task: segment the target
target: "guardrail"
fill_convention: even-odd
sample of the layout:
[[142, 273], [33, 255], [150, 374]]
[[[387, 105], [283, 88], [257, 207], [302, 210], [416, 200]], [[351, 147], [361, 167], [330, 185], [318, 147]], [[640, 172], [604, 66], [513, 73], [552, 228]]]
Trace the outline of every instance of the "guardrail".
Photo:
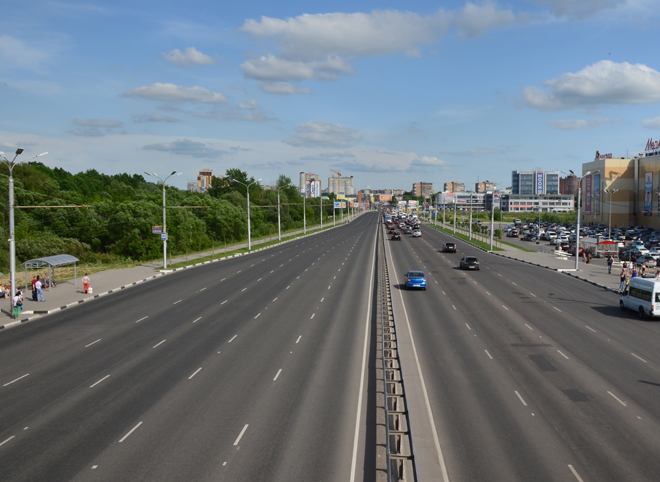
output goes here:
[[379, 222], [379, 245], [378, 249], [379, 271], [378, 302], [381, 342], [379, 349], [382, 362], [382, 371], [384, 403], [383, 402], [385, 434], [385, 443], [387, 462], [387, 481], [419, 481], [413, 438], [411, 430], [410, 415], [408, 411], [405, 386], [397, 344], [396, 324], [392, 307], [391, 289], [385, 254], [384, 236], [381, 224]]

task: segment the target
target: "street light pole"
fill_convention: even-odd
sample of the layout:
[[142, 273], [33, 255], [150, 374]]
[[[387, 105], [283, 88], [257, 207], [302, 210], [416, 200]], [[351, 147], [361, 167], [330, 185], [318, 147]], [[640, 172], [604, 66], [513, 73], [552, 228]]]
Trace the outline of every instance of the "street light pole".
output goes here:
[[[145, 171], [145, 174], [156, 178], [160, 180], [162, 184], [162, 198], [163, 220], [162, 233], [167, 236], [166, 221], [166, 198], [165, 183], [170, 177], [174, 176], [178, 176], [182, 174], [182, 172], [173, 171], [169, 176], [163, 179], [155, 173], [150, 173]], [[167, 269], [167, 239], [163, 239], [163, 269]]]
[[472, 240], [472, 192], [470, 192], [470, 215], [469, 220], [470, 218], [469, 229], [469, 239]]
[[250, 212], [249, 189], [251, 185], [255, 184], [261, 181], [261, 178], [249, 184], [244, 183], [235, 179], [230, 179], [230, 181], [239, 183], [246, 186], [247, 198], [247, 213], [248, 235], [248, 251], [251, 251], [251, 233]]
[[278, 187], [278, 241], [281, 241], [281, 226], [280, 207], [280, 187]]
[[[590, 175], [592, 171], [589, 171], [579, 178], [578, 187], [578, 209], [577, 213], [576, 236], [575, 261], [575, 271], [578, 271], [579, 251], [580, 227], [580, 215], [581, 193], [581, 187], [583, 178]], [[568, 170], [573, 174], [575, 173], [571, 170]]]
[[14, 193], [13, 168], [20, 163], [48, 154], [47, 152], [16, 162], [16, 158], [25, 150], [22, 148], [17, 148], [14, 158], [10, 161], [6, 158], [4, 152], [0, 152], [0, 162], [7, 165], [9, 172], [8, 186], [9, 214], [9, 233], [10, 263], [10, 278], [11, 292], [8, 297], [13, 300], [16, 290], [16, 268], [15, 245], [14, 207]]

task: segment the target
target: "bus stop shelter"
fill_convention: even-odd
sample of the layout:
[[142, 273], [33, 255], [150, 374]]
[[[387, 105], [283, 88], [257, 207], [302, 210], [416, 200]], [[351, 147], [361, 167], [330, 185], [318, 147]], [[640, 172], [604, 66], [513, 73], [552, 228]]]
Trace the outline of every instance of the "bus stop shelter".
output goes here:
[[76, 285], [77, 277], [77, 267], [76, 263], [80, 260], [73, 256], [68, 254], [61, 254], [42, 258], [32, 259], [21, 264], [25, 266], [25, 285], [27, 290], [28, 284], [27, 268], [31, 268], [38, 269], [48, 265], [49, 274], [48, 274], [51, 281], [49, 284], [49, 293], [52, 288], [52, 281], [55, 267], [74, 263], [74, 285]]

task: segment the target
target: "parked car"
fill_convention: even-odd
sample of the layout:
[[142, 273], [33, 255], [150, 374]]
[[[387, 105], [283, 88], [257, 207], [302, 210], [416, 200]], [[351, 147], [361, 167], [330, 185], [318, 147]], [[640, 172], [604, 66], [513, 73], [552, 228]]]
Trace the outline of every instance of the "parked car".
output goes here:
[[456, 245], [455, 243], [447, 242], [449, 243], [445, 243], [442, 250], [444, 252], [451, 252], [456, 253]]
[[463, 269], [471, 269], [480, 270], [479, 262], [478, 261], [476, 257], [472, 256], [464, 256], [460, 261], [460, 268]]
[[418, 288], [426, 290], [426, 277], [424, 271], [409, 271], [406, 275], [406, 288]]
[[644, 255], [637, 257], [634, 261], [636, 265], [641, 267], [643, 263], [647, 268], [654, 268], [657, 266], [657, 262], [655, 258], [650, 255]]

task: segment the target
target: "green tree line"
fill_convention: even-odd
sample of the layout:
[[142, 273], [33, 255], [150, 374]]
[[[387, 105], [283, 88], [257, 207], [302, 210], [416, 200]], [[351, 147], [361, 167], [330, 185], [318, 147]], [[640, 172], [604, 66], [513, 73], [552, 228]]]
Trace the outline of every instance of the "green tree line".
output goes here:
[[[14, 210], [17, 262], [62, 253], [75, 255], [84, 263], [106, 263], [127, 260], [144, 261], [158, 259], [162, 252], [160, 236], [152, 233], [152, 226], [162, 225], [162, 186], [148, 181], [140, 174], [105, 175], [93, 170], [72, 174], [60, 168], [50, 168], [38, 162], [17, 165], [13, 170], [15, 205], [21, 207]], [[168, 249], [175, 255], [247, 240], [247, 199], [245, 186], [230, 179], [250, 184], [255, 179], [239, 169], [228, 169], [224, 177], [213, 179], [212, 187], [205, 194], [190, 192], [166, 185], [167, 213]], [[277, 234], [277, 191], [265, 189], [256, 182], [250, 189], [251, 232], [253, 238]], [[281, 208], [282, 231], [303, 228], [303, 198], [287, 176], [281, 175], [278, 180]], [[8, 168], [2, 164], [0, 171], [0, 207], [0, 233], [5, 244], [0, 250], [0, 271], [6, 271], [9, 265], [8, 242]], [[320, 220], [319, 199], [314, 199], [314, 206], [307, 199], [306, 214], [308, 225], [318, 224]], [[332, 216], [332, 203], [324, 199], [324, 217]], [[46, 208], [42, 206], [71, 206], [81, 206], [73, 208]], [[175, 206], [188, 206], [179, 210]]]

